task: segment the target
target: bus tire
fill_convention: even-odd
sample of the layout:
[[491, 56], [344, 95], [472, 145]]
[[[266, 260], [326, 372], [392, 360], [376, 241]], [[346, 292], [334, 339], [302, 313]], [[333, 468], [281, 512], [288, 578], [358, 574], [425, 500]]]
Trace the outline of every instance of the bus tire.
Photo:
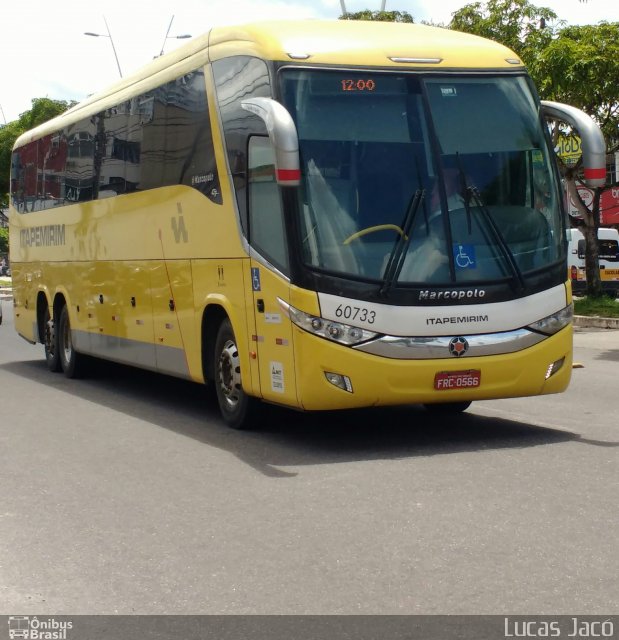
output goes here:
[[82, 376], [84, 367], [85, 356], [75, 351], [72, 342], [68, 307], [65, 304], [62, 308], [58, 325], [58, 336], [57, 340], [59, 357], [61, 366], [64, 373], [67, 378], [78, 378]]
[[58, 335], [56, 321], [50, 316], [49, 306], [46, 306], [43, 315], [43, 324], [42, 331], [45, 357], [48, 369], [52, 372], [60, 372], [62, 368], [59, 355], [58, 340]]
[[256, 400], [245, 393], [242, 386], [240, 363], [238, 348], [230, 320], [226, 317], [220, 324], [215, 342], [213, 372], [214, 383], [219, 409], [224, 420], [229, 427], [236, 429], [246, 429], [250, 427], [249, 420], [249, 409], [256, 404]]
[[461, 402], [454, 402], [430, 404], [424, 404], [425, 409], [431, 413], [438, 414], [457, 414], [466, 411], [472, 403], [471, 401], [463, 401]]

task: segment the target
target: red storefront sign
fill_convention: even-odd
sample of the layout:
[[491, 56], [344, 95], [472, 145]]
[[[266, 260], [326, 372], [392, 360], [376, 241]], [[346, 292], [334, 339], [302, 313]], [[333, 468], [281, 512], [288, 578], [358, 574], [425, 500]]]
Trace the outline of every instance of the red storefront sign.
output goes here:
[[[619, 225], [619, 187], [612, 187], [603, 192], [600, 199], [600, 226]], [[584, 203], [590, 208], [593, 200], [593, 191], [583, 186], [578, 186], [578, 191]], [[580, 218], [581, 216], [575, 204], [570, 199], [568, 203], [569, 208], [569, 212], [572, 217]]]

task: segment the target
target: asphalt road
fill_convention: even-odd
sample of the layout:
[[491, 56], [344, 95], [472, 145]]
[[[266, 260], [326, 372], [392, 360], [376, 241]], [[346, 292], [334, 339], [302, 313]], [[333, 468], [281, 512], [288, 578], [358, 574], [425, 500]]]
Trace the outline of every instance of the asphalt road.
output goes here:
[[7, 301], [0, 334], [0, 614], [162, 613], [247, 614], [619, 614], [618, 456], [619, 452], [618, 390], [619, 331], [576, 331], [575, 354], [584, 367], [576, 370], [569, 392], [558, 396], [477, 403], [463, 416], [449, 420], [432, 417], [420, 408], [306, 415], [272, 408], [259, 432], [235, 432], [223, 426], [203, 387], [117, 366], [105, 366], [90, 380], [70, 380], [46, 370], [41, 346], [30, 346], [14, 333]]

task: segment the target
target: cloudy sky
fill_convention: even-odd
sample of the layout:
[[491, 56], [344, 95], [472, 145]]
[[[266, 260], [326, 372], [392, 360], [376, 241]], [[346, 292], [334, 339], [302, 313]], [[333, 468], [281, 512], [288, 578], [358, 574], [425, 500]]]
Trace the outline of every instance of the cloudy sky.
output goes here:
[[[167, 52], [185, 41], [164, 37], [173, 16], [170, 36], [189, 34], [196, 37], [213, 26], [273, 18], [317, 18], [336, 19], [341, 13], [341, 0], [175, 0], [169, 3], [140, 0], [106, 0], [97, 3], [86, 0], [2, 0], [0, 27], [0, 123], [14, 120], [31, 106], [31, 99], [37, 97], [81, 100], [91, 93], [118, 79], [119, 74], [110, 39], [106, 37], [88, 37], [83, 32], [107, 33], [104, 17], [107, 21], [123, 74], [128, 75], [160, 53], [163, 47]], [[588, 0], [587, 4], [576, 0], [539, 0], [533, 4], [552, 7], [560, 18], [573, 24], [596, 23], [602, 20], [619, 21], [619, 3], [602, 0]], [[455, 10], [466, 4], [468, 0], [387, 0], [386, 9], [408, 11], [417, 21], [430, 20], [436, 23], [447, 23]], [[382, 0], [345, 0], [346, 10], [379, 9]]]

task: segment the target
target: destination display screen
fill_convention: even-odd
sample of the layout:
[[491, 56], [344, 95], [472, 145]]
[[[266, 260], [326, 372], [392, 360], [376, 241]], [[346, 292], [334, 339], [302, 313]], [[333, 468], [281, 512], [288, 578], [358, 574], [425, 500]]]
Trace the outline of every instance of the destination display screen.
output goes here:
[[406, 78], [392, 74], [370, 74], [338, 73], [315, 73], [311, 79], [310, 94], [314, 96], [357, 95], [402, 95], [408, 93]]

